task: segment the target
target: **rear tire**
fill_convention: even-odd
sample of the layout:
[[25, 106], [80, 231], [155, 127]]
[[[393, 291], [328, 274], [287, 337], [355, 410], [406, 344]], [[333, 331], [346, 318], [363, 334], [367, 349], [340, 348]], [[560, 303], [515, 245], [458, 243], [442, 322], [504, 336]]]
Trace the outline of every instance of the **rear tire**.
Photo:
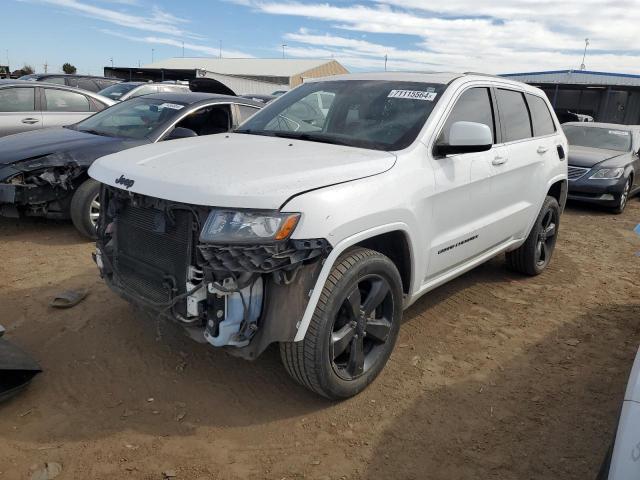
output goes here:
[[299, 342], [280, 342], [281, 359], [289, 375], [302, 385], [329, 399], [343, 399], [356, 395], [370, 384], [384, 367], [392, 351], [397, 337], [402, 315], [402, 285], [400, 275], [394, 263], [387, 257], [378, 252], [363, 248], [356, 248], [342, 255], [336, 262], [325, 284], [304, 339]]
[[99, 201], [100, 183], [92, 179], [88, 179], [77, 189], [72, 198], [70, 208], [70, 214], [72, 222], [78, 231], [84, 236], [92, 240], [96, 240], [96, 225], [100, 206]]
[[533, 276], [542, 273], [549, 263], [551, 259], [555, 246], [559, 227], [560, 215], [560, 208], [557, 200], [553, 197], [547, 196], [531, 231], [524, 244], [515, 250], [506, 253], [506, 257], [507, 263], [510, 269], [524, 274]]

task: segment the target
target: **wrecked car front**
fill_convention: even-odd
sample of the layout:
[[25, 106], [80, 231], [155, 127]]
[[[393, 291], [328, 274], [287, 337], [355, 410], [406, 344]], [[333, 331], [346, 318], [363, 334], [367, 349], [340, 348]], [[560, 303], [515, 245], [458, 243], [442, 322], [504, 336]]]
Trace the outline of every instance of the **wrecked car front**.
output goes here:
[[306, 213], [283, 209], [288, 200], [306, 192], [384, 172], [394, 165], [394, 154], [279, 138], [226, 134], [146, 146], [99, 159], [90, 167], [89, 176], [103, 183], [95, 260], [103, 277], [111, 288], [129, 300], [183, 325], [194, 338], [217, 347], [231, 347], [230, 352], [248, 359], [256, 358], [270, 343], [293, 340], [322, 266], [332, 247], [327, 238], [299, 238], [293, 234]]

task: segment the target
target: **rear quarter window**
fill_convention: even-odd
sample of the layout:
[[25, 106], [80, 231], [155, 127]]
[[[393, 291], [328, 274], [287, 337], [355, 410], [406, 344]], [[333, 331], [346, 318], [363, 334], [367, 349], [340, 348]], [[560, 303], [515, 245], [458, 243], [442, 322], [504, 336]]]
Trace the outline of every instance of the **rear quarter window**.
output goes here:
[[526, 93], [526, 97], [530, 112], [533, 126], [534, 136], [542, 136], [552, 134], [556, 132], [556, 127], [554, 123], [550, 112], [545, 101], [541, 98], [537, 96]]

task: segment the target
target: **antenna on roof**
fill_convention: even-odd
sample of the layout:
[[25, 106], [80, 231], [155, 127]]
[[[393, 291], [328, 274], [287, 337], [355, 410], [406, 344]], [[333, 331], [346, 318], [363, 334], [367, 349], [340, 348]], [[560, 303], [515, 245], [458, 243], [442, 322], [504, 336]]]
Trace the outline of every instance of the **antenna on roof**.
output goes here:
[[585, 70], [586, 68], [585, 64], [585, 60], [587, 48], [589, 45], [589, 39], [587, 38], [585, 38], [585, 46], [583, 54], [582, 62], [580, 66], [580, 70]]

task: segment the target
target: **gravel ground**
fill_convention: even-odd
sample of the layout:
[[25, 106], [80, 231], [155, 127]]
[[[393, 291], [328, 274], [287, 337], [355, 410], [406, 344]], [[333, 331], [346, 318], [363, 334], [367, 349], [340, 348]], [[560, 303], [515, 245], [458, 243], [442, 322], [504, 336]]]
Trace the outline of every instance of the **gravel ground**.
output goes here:
[[[571, 204], [563, 217], [557, 248], [549, 270], [534, 279], [508, 272], [499, 257], [425, 296], [407, 311], [394, 354], [379, 379], [358, 397], [339, 403], [326, 402], [293, 383], [281, 367], [276, 347], [251, 364], [187, 339], [177, 327], [145, 317], [104, 287], [90, 258], [93, 247], [78, 236], [70, 224], [33, 220], [0, 220], [0, 322], [7, 327], [7, 338], [31, 352], [45, 370], [23, 394], [0, 407], [0, 479], [28, 479], [47, 461], [62, 465], [61, 479], [161, 479], [175, 474], [177, 479], [534, 479], [593, 479], [611, 438], [631, 364], [640, 340], [640, 238], [632, 230], [640, 221], [640, 200], [634, 199], [622, 216]], [[47, 307], [51, 298], [63, 289], [90, 287], [90, 296], [71, 310], [61, 311]]]

